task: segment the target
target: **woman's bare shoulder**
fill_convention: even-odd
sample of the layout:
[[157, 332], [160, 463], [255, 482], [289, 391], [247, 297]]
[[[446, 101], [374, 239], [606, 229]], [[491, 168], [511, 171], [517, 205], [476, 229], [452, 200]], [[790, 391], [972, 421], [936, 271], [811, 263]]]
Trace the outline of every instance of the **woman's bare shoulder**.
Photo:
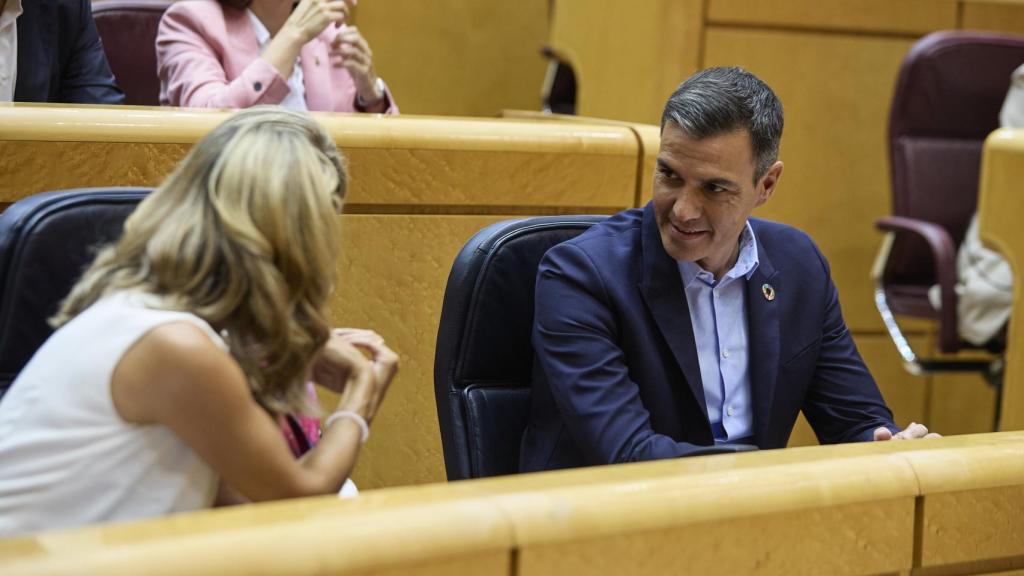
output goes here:
[[252, 401], [244, 373], [233, 357], [220, 346], [206, 330], [189, 321], [174, 321], [159, 325], [142, 336], [124, 355], [116, 368], [111, 381], [112, 392], [117, 410], [125, 420], [141, 423], [163, 420], [162, 411], [204, 402], [229, 405]]

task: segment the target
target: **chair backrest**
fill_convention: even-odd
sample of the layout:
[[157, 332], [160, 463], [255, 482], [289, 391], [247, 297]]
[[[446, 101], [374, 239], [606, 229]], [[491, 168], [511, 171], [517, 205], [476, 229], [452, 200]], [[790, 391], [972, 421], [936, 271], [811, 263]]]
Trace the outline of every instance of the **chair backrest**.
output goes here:
[[172, 3], [168, 0], [102, 0], [93, 4], [92, 10], [97, 29], [102, 41], [107, 58], [118, 85], [125, 92], [125, 104], [159, 106], [160, 83], [157, 75], [156, 52], [155, 44], [159, 22], [163, 14]]
[[437, 340], [435, 364], [435, 390], [447, 476], [451, 480], [510, 474], [518, 472], [520, 442], [529, 412], [533, 357], [531, 342], [536, 272], [542, 256], [551, 247], [576, 236], [594, 224], [603, 220], [606, 216], [553, 216], [504, 221], [486, 227], [471, 238], [456, 257], [447, 283]]
[[[1009, 87], [1012, 72], [1024, 62], [1024, 37], [978, 32], [945, 31], [929, 34], [915, 44], [904, 59], [899, 74], [890, 113], [889, 137], [894, 215], [932, 222], [943, 227], [957, 245], [961, 244], [972, 214], [976, 208], [981, 149], [984, 140], [999, 124], [999, 112]], [[886, 282], [929, 285], [935, 282], [930, 251], [918, 238], [900, 239], [893, 248], [886, 274]]]
[[36, 194], [16, 202], [0, 215], [0, 396], [4, 392], [37, 349], [53, 331], [46, 320], [52, 316], [83, 270], [92, 260], [98, 247], [119, 238], [126, 218], [151, 190], [142, 188], [93, 188]]

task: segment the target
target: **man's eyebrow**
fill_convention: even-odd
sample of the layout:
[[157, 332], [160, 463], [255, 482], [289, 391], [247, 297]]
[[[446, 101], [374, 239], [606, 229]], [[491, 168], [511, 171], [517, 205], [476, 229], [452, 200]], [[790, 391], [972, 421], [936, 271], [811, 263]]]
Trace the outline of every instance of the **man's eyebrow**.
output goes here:
[[710, 185], [733, 190], [740, 188], [737, 183], [725, 178], [711, 178], [703, 181], [702, 180], [702, 184], [706, 186]]

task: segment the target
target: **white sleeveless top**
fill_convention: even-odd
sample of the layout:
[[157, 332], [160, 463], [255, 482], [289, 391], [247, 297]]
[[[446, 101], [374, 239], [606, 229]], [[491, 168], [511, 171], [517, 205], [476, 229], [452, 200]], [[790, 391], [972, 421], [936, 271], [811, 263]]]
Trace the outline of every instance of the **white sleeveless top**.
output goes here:
[[168, 428], [158, 425], [138, 425], [124, 422], [115, 410], [111, 395], [111, 375], [126, 351], [150, 330], [167, 323], [186, 321], [203, 329], [215, 343], [227, 350], [225, 342], [201, 319], [188, 313], [149, 308], [159, 301], [155, 296], [125, 291], [103, 298], [55, 332], [35, 354], [0, 401], [0, 537], [109, 521], [144, 518], [210, 507], [216, 495], [218, 480], [213, 470]]

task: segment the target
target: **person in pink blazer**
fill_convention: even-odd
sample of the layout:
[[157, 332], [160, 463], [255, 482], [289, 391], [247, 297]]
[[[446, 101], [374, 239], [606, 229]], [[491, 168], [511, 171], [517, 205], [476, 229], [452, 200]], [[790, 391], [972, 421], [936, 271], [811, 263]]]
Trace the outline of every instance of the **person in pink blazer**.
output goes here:
[[389, 90], [373, 70], [371, 48], [356, 28], [345, 23], [351, 7], [358, 0], [302, 0], [296, 4], [291, 0], [185, 0], [172, 4], [161, 20], [156, 41], [158, 74], [161, 82], [161, 105], [190, 107], [244, 108], [260, 104], [279, 104], [289, 108], [314, 111], [399, 113]]

